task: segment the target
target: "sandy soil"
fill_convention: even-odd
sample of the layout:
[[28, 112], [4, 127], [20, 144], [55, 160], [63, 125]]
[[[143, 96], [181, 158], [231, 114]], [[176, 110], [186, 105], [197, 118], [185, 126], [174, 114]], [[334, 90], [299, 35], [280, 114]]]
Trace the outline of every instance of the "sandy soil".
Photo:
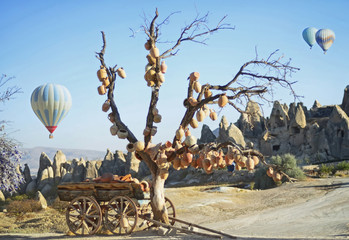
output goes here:
[[[172, 200], [176, 208], [177, 216], [180, 219], [234, 235], [241, 239], [349, 239], [349, 178], [329, 178], [325, 179], [308, 180], [296, 183], [288, 183], [276, 188], [262, 191], [250, 190], [244, 190], [227, 185], [223, 186], [211, 186], [172, 188], [166, 189], [166, 196]], [[204, 239], [205, 237], [194, 235], [177, 234], [170, 236], [160, 236], [156, 230], [144, 232], [135, 232], [131, 236], [117, 237], [113, 236], [71, 237], [59, 233], [31, 234], [14, 233], [10, 234], [1, 234], [0, 239], [105, 239]], [[6, 220], [4, 215], [0, 215], [0, 230], [5, 221], [10, 221], [10, 219]], [[56, 224], [63, 224], [58, 219]]]

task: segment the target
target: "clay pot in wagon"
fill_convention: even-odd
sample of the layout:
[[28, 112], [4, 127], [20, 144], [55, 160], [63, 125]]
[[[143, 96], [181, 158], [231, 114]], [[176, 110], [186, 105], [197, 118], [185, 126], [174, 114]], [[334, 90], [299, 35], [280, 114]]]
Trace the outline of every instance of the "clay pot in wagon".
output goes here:
[[208, 158], [205, 158], [202, 162], [203, 168], [207, 174], [213, 173], [212, 172], [213, 170], [213, 166], [211, 162]]

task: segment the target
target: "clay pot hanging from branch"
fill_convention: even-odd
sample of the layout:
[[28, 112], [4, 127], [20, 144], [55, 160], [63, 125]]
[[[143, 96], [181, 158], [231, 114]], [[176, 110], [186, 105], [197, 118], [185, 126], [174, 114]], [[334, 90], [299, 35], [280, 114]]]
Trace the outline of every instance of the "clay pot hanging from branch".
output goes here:
[[121, 67], [117, 69], [118, 76], [122, 78], [122, 79], [126, 78], [126, 74], [123, 68]]
[[106, 78], [108, 77], [106, 69], [104, 66], [100, 66], [100, 68], [97, 72], [97, 76], [100, 81], [101, 81]]
[[109, 99], [105, 101], [102, 106], [102, 111], [104, 112], [108, 112], [110, 108], [110, 100]]
[[225, 93], [221, 95], [218, 100], [218, 105], [223, 108], [228, 102], [229, 101], [227, 95], [226, 97], [226, 93]]

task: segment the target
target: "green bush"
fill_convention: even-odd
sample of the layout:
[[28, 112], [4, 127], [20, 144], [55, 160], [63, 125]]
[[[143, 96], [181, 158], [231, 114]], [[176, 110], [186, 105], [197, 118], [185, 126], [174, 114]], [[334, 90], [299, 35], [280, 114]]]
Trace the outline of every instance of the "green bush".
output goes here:
[[268, 176], [266, 172], [267, 172], [267, 166], [263, 165], [256, 170], [255, 175], [255, 182], [254, 189], [265, 189], [272, 188], [277, 186], [276, 184], [271, 177]]
[[334, 165], [330, 164], [329, 165], [323, 164], [321, 164], [319, 168], [319, 172], [320, 176], [323, 176], [333, 174], [335, 171], [335, 169]]
[[[297, 160], [294, 155], [290, 154], [286, 154], [279, 156], [281, 155], [274, 156], [269, 159], [270, 164], [278, 165], [284, 173], [286, 173], [289, 177], [301, 180], [305, 179], [305, 175], [303, 171], [297, 166]], [[258, 168], [255, 173], [255, 188], [260, 189], [266, 189], [271, 188], [277, 186], [277, 185], [273, 180], [273, 179], [266, 174], [267, 168], [267, 166], [263, 166], [259, 168]], [[284, 176], [283, 181], [286, 181], [286, 178]]]
[[341, 162], [337, 164], [335, 168], [335, 170], [349, 170], [349, 162]]
[[303, 180], [305, 179], [305, 175], [303, 171], [297, 166], [297, 160], [295, 156], [291, 154], [288, 153], [283, 155], [272, 156], [270, 160], [270, 163], [273, 164], [280, 166], [282, 171], [286, 173], [288, 176], [299, 180]]
[[7, 206], [7, 212], [11, 215], [22, 215], [29, 212], [36, 212], [42, 210], [40, 202], [33, 200], [29, 200], [29, 199], [27, 200], [22, 200], [20, 201], [16, 200], [10, 201], [10, 202]]

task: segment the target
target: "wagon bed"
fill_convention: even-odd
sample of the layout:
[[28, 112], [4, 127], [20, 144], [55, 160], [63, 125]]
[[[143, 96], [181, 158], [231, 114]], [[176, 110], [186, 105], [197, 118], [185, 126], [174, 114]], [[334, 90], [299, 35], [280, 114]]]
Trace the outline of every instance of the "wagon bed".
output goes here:
[[142, 190], [141, 185], [137, 183], [128, 182], [120, 183], [122, 182], [106, 183], [84, 182], [75, 183], [71, 182], [66, 182], [68, 183], [63, 183], [57, 186], [58, 190], [57, 192], [59, 197], [61, 201], [72, 201], [75, 197], [81, 196], [94, 197], [98, 202], [103, 201], [110, 201], [113, 197], [118, 196], [125, 196], [139, 200], [144, 199], [144, 194]]

